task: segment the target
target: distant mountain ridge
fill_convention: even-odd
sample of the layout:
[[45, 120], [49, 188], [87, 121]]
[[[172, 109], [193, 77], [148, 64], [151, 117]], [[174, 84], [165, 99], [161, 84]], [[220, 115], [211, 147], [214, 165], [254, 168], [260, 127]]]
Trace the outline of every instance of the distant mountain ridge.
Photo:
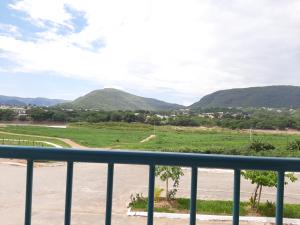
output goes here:
[[127, 92], [111, 88], [107, 88], [93, 91], [83, 96], [78, 98], [73, 101], [69, 101], [60, 99], [36, 98], [26, 98], [0, 95], [0, 105], [9, 105], [22, 106], [31, 105], [47, 107], [50, 106], [56, 106], [64, 108], [84, 109], [110, 111], [123, 110], [133, 111], [137, 110], [160, 111], [169, 111], [188, 108], [189, 109], [225, 107], [260, 107], [283, 108], [300, 108], [300, 86], [277, 85], [279, 86], [252, 87], [246, 88], [239, 88], [217, 91], [211, 94], [206, 95], [197, 102], [188, 107], [176, 104], [166, 102], [152, 98], [147, 98], [131, 94]]
[[25, 98], [9, 96], [0, 95], [0, 105], [22, 106], [30, 105], [41, 106], [45, 107], [57, 105], [57, 104], [67, 102], [67, 100], [57, 99], [39, 98], [41, 97], [33, 98]]
[[129, 110], [133, 111], [137, 110], [160, 111], [168, 111], [177, 109], [184, 108], [184, 106], [176, 104], [168, 103], [157, 99], [149, 98], [142, 97], [125, 92], [117, 89], [109, 88], [104, 89], [96, 90], [89, 93], [83, 96], [78, 98], [71, 102], [63, 104], [60, 104], [60, 107], [66, 108], [81, 109], [88, 109], [109, 111], [124, 110]]
[[278, 86], [252, 87], [246, 88], [240, 88], [224, 90], [218, 91], [211, 94], [205, 96], [199, 101], [191, 105], [189, 108], [194, 109], [201, 108], [224, 107], [260, 107], [283, 108], [300, 108], [300, 86], [294, 86], [280, 85]]

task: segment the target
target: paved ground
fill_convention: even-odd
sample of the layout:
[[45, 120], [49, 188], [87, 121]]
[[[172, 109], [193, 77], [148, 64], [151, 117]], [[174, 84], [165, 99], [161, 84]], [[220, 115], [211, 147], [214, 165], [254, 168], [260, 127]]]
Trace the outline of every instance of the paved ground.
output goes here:
[[[106, 165], [92, 164], [84, 164], [75, 164], [74, 171], [73, 203], [72, 216], [72, 224], [81, 225], [93, 225], [104, 224], [106, 184]], [[33, 215], [32, 222], [33, 225], [54, 225], [63, 224], [63, 220], [65, 181], [66, 165], [53, 167], [36, 167], [34, 171]], [[127, 217], [126, 214], [128, 201], [131, 194], [141, 192], [146, 194], [147, 190], [148, 174], [147, 167], [141, 166], [117, 165], [115, 170], [114, 187], [113, 214], [112, 224], [117, 225], [135, 225], [146, 224], [146, 218]], [[23, 224], [25, 183], [26, 167], [5, 165], [0, 163], [0, 225], [16, 225]], [[223, 172], [199, 171], [198, 197], [206, 199], [232, 199], [232, 174], [229, 172]], [[288, 185], [285, 199], [287, 202], [300, 203], [300, 192], [299, 183]], [[186, 174], [181, 181], [179, 196], [189, 196], [189, 187], [190, 183], [189, 170], [185, 170]], [[155, 224], [168, 225], [177, 225], [188, 224], [188, 220], [177, 220], [155, 219]], [[248, 199], [254, 186], [243, 180], [242, 185], [242, 199]], [[264, 190], [263, 196], [274, 199], [275, 190], [271, 189]], [[198, 224], [212, 224], [217, 225], [221, 222], [198, 222]], [[225, 225], [230, 223], [221, 223]]]

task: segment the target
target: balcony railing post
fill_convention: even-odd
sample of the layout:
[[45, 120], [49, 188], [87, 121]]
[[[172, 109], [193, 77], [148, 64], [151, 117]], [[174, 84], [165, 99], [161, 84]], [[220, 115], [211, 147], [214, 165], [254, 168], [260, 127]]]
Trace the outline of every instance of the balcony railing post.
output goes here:
[[112, 206], [113, 188], [113, 181], [114, 169], [114, 165], [113, 163], [109, 163], [108, 165], [107, 180], [107, 186], [106, 203], [106, 219], [105, 224], [107, 225], [111, 225]]
[[197, 188], [198, 172], [198, 168], [196, 167], [192, 167], [191, 174], [191, 192], [190, 209], [190, 225], [194, 225], [196, 224], [196, 220], [197, 202]]
[[72, 198], [72, 194], [73, 176], [73, 162], [69, 161], [68, 163], [67, 161], [67, 170], [66, 187], [66, 191], [65, 208], [65, 225], [70, 225], [71, 223], [71, 216]]
[[25, 225], [31, 225], [31, 220], [32, 202], [32, 193], [33, 175], [33, 160], [27, 160], [27, 167], [26, 184], [26, 190], [25, 215]]
[[153, 225], [153, 220], [154, 202], [154, 196], [155, 178], [155, 165], [150, 165], [149, 168], [149, 182], [148, 199], [148, 210], [147, 225]]
[[284, 195], [284, 184], [285, 172], [283, 171], [278, 171], [277, 176], [277, 192], [276, 209], [276, 225], [282, 225], [283, 223], [283, 213]]
[[234, 189], [233, 212], [233, 225], [239, 225], [239, 221], [240, 203], [240, 171], [239, 169], [235, 169], [234, 172]]

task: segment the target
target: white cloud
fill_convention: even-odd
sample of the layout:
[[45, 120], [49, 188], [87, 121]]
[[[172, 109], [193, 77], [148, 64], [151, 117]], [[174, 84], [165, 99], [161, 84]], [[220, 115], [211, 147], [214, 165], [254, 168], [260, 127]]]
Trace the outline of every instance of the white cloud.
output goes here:
[[[145, 95], [153, 96], [152, 92], [156, 92], [162, 95], [161, 99], [170, 99], [179, 98], [177, 102], [191, 103], [204, 94], [220, 89], [256, 85], [264, 85], [282, 83], [300, 84], [298, 73], [300, 66], [299, 62], [300, 50], [300, 2], [295, 0], [284, 1], [260, 0], [231, 0], [227, 1], [207, 0], [189, 0], [185, 1], [173, 0], [131, 0], [127, 1], [117, 0], [108, 1], [80, 0], [20, 0], [9, 6], [13, 9], [24, 12], [28, 15], [27, 19], [33, 24], [46, 28], [45, 32], [40, 32], [34, 41], [27, 41], [16, 39], [14, 35], [8, 36], [0, 35], [0, 49], [8, 53], [7, 57], [19, 64], [9, 69], [18, 71], [39, 73], [52, 71], [65, 76], [97, 81], [103, 86], [114, 86], [121, 87], [126, 90], [134, 90]], [[72, 21], [73, 15], [66, 7], [82, 12], [88, 24], [79, 32], [74, 32], [76, 25]], [[59, 31], [60, 27], [70, 28], [73, 32], [62, 35]], [[93, 44], [96, 40], [103, 44], [102, 48], [93, 49]], [[170, 90], [174, 91], [173, 98]]]
[[45, 26], [45, 22], [51, 22], [58, 25], [69, 25], [68, 22], [71, 18], [71, 14], [67, 13], [64, 7], [64, 1], [57, 0], [53, 0], [46, 2], [37, 0], [21, 1], [16, 1], [18, 2], [9, 5], [12, 9], [24, 12], [28, 14], [28, 19], [40, 26]]
[[20, 34], [18, 28], [18, 27], [8, 24], [5, 24], [0, 22], [0, 35], [7, 36], [12, 36], [10, 35], [16, 36], [20, 36]]

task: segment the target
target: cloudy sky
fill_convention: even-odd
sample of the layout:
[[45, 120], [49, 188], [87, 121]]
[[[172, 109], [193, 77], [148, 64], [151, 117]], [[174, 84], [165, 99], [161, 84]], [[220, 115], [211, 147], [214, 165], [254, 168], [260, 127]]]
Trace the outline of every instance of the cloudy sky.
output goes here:
[[132, 93], [187, 105], [198, 100], [204, 95], [217, 90], [230, 88], [282, 84], [300, 85], [300, 0], [126, 0], [112, 0], [108, 1], [82, 0], [0, 0], [0, 94], [30, 97], [42, 96], [53, 98], [73, 99], [92, 90], [107, 87], [118, 88]]

